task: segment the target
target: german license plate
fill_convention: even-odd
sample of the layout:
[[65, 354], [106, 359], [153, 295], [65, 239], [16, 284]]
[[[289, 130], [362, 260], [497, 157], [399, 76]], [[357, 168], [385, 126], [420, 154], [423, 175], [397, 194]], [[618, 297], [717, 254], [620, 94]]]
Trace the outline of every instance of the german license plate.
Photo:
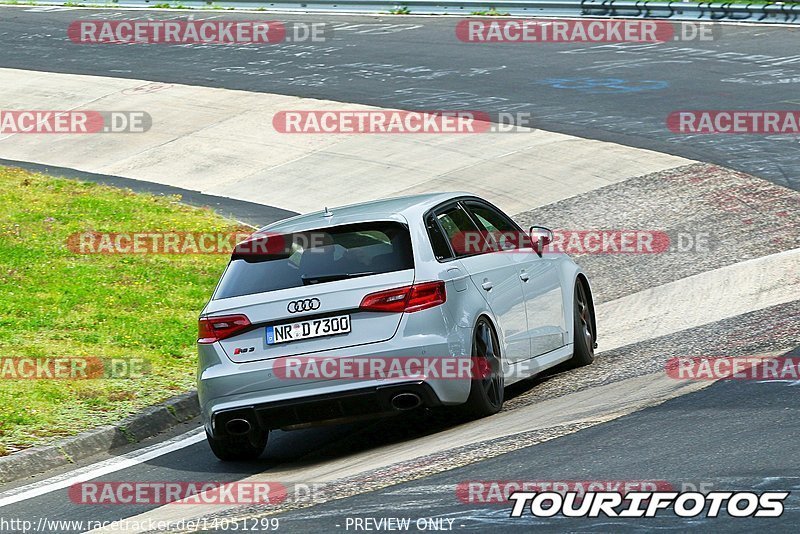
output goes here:
[[273, 326], [266, 327], [266, 341], [269, 345], [295, 341], [312, 338], [333, 335], [345, 334], [351, 332], [350, 315], [340, 315], [342, 316], [328, 317]]

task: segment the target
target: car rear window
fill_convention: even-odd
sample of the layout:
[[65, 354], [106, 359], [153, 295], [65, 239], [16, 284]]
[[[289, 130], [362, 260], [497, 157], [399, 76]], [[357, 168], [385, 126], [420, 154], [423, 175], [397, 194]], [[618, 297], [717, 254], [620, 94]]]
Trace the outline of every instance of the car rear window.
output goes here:
[[409, 231], [405, 225], [394, 222], [369, 222], [282, 235], [269, 234], [260, 240], [255, 239], [244, 242], [237, 246], [215, 294], [214, 300], [334, 281], [344, 279], [410, 269], [414, 267]]

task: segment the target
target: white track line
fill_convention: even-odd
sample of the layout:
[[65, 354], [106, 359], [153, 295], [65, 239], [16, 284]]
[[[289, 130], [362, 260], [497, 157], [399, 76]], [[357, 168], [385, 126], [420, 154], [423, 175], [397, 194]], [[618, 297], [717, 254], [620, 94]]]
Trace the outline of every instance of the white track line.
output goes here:
[[203, 429], [199, 428], [154, 445], [117, 457], [112, 458], [71, 471], [37, 482], [0, 493], [0, 508], [22, 501], [33, 498], [55, 491], [69, 487], [74, 484], [83, 482], [137, 465], [192, 445], [204, 440], [205, 436]]

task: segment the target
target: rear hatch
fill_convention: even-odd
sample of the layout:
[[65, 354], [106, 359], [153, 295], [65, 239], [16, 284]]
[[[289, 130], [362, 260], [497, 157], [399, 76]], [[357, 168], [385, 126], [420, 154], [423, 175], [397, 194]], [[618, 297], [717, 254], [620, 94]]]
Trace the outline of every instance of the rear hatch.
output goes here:
[[[238, 246], [213, 298], [204, 311], [204, 316], [245, 315], [252, 325], [218, 343], [233, 362], [241, 363], [341, 349], [391, 340], [397, 330], [403, 314], [394, 312], [364, 311], [359, 306], [368, 294], [414, 284], [413, 254], [407, 226], [393, 220], [345, 225], [298, 233], [257, 237], [266, 241], [266, 245], [249, 240]], [[335, 356], [348, 357], [346, 351]]]

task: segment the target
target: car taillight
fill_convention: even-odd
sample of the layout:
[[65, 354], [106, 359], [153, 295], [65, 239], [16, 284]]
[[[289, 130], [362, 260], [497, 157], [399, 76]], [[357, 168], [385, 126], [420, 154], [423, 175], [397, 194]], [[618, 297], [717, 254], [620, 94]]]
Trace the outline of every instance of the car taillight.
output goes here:
[[207, 344], [215, 342], [232, 336], [251, 325], [249, 319], [244, 315], [229, 315], [231, 316], [208, 317], [199, 319], [199, 336], [198, 343]]
[[364, 297], [360, 305], [360, 309], [366, 311], [393, 312], [415, 312], [443, 304], [446, 300], [445, 282], [441, 281], [434, 281], [372, 293]]

